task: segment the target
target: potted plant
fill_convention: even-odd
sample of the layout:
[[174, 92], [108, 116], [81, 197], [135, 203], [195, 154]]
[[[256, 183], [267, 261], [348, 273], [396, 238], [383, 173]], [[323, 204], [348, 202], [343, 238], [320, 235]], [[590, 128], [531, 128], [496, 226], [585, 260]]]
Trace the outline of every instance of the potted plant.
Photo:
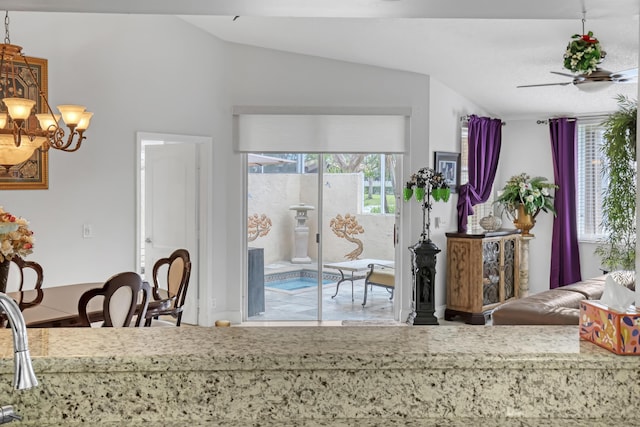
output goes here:
[[513, 176], [508, 180], [500, 195], [494, 203], [500, 206], [506, 213], [509, 218], [513, 220], [516, 227], [522, 230], [522, 236], [533, 236], [529, 231], [535, 224], [535, 218], [541, 212], [550, 212], [556, 214], [553, 203], [553, 197], [549, 190], [558, 188], [556, 184], [551, 183], [544, 177], [531, 177], [525, 173]]
[[618, 99], [619, 110], [611, 115], [602, 123], [605, 128], [604, 136], [605, 142], [602, 153], [605, 158], [603, 166], [603, 172], [608, 178], [608, 184], [603, 193], [603, 228], [608, 235], [600, 241], [595, 253], [601, 257], [602, 266], [608, 270], [622, 269], [627, 270], [635, 270], [636, 224], [636, 140], [637, 102], [620, 95]]

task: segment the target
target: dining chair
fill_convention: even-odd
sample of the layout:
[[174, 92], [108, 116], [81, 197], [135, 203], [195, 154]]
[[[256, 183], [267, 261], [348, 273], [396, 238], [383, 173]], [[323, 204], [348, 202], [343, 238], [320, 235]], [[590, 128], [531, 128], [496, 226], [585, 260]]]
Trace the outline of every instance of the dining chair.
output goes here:
[[[140, 326], [145, 316], [150, 299], [151, 289], [149, 285], [143, 282], [141, 277], [136, 272], [124, 272], [115, 275], [108, 279], [101, 288], [94, 288], [87, 291], [81, 296], [78, 305], [78, 310], [80, 326], [97, 327], [127, 327], [131, 325], [133, 317], [137, 312], [137, 318], [135, 322], [136, 327]], [[92, 322], [87, 307], [90, 301], [97, 296], [104, 296], [102, 308], [102, 322]]]
[[[145, 326], [180, 326], [187, 291], [190, 277], [191, 265], [189, 252], [185, 249], [177, 249], [168, 257], [159, 259], [154, 265], [152, 275], [153, 281], [152, 294], [154, 300], [150, 301], [146, 316]], [[164, 321], [159, 316], [171, 316], [176, 319], [175, 323]], [[161, 272], [167, 269], [166, 278], [161, 278]]]
[[18, 291], [24, 291], [34, 289], [40, 289], [43, 282], [43, 270], [40, 264], [34, 261], [29, 261], [25, 260], [19, 256], [16, 255], [11, 258], [11, 263], [15, 265], [16, 268], [10, 268], [10, 275], [11, 277], [11, 271], [17, 270], [19, 274], [19, 280], [17, 280], [13, 283], [18, 285]]
[[[28, 308], [40, 304], [43, 298], [43, 294], [41, 290], [43, 282], [43, 270], [40, 264], [34, 261], [27, 261], [19, 256], [14, 255], [11, 260], [9, 278], [12, 284], [18, 286], [19, 296], [16, 300], [21, 311]], [[12, 271], [17, 271], [17, 276], [12, 275]]]

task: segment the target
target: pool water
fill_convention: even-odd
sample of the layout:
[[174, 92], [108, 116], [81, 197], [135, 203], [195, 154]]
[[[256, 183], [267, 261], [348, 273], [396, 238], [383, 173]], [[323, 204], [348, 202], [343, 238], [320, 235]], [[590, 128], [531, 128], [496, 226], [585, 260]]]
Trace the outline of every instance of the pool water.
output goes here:
[[[289, 279], [265, 282], [265, 286], [271, 288], [290, 291], [297, 290], [305, 288], [317, 286], [317, 279], [301, 277]], [[323, 280], [323, 284], [331, 283], [331, 280]]]

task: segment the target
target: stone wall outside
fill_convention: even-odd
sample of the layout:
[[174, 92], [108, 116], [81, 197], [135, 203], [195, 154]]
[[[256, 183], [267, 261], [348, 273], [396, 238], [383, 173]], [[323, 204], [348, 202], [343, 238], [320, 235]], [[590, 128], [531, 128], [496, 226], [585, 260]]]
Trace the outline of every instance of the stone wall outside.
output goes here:
[[[265, 214], [272, 220], [272, 227], [268, 234], [248, 243], [249, 247], [261, 247], [265, 249], [265, 265], [288, 261], [293, 257], [294, 231], [296, 224], [296, 211], [289, 208], [294, 205], [304, 204], [314, 206], [315, 210], [309, 210], [306, 224], [309, 228], [308, 255], [313, 261], [317, 260], [318, 254], [314, 236], [318, 233], [317, 221], [317, 174], [248, 174], [248, 215]], [[355, 215], [358, 222], [364, 229], [364, 233], [353, 236], [363, 242], [363, 253], [358, 257], [394, 260], [393, 234], [395, 218], [393, 214], [374, 214], [363, 212], [363, 174], [355, 173], [347, 174], [326, 174], [323, 178], [324, 207], [322, 240], [324, 253], [323, 262], [346, 261], [345, 255], [356, 249], [357, 245], [335, 235], [330, 226], [330, 221], [339, 214], [343, 217], [347, 214]]]

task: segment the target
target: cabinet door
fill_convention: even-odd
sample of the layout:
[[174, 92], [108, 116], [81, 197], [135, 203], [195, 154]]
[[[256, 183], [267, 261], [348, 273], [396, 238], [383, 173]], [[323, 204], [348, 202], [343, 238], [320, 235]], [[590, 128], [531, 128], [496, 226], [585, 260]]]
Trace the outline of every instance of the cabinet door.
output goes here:
[[500, 240], [490, 239], [485, 239], [482, 244], [483, 272], [483, 306], [500, 302], [501, 257], [502, 249]]
[[503, 267], [502, 269], [504, 274], [503, 281], [503, 287], [504, 297], [503, 302], [511, 298], [517, 297], [518, 275], [519, 264], [518, 237], [514, 238], [508, 238], [503, 240]]
[[482, 302], [481, 287], [482, 276], [481, 247], [480, 242], [476, 239], [463, 239], [449, 238], [447, 244], [447, 285], [446, 300], [447, 308], [449, 309], [472, 313], [482, 311]]

